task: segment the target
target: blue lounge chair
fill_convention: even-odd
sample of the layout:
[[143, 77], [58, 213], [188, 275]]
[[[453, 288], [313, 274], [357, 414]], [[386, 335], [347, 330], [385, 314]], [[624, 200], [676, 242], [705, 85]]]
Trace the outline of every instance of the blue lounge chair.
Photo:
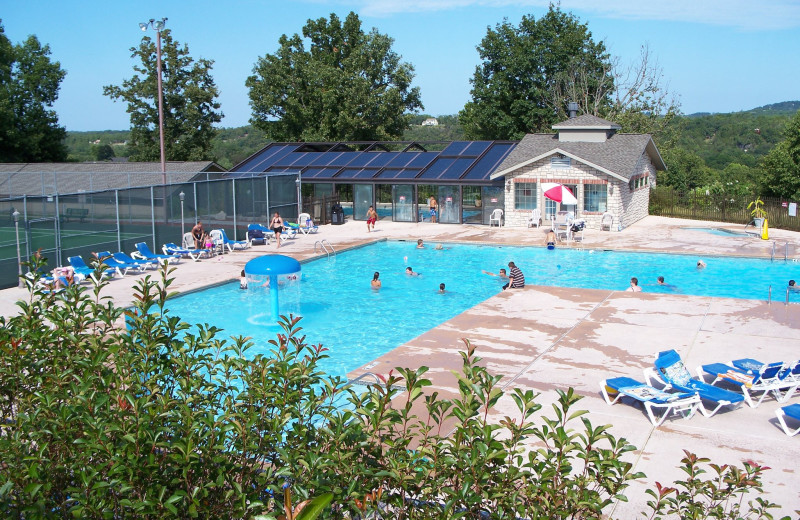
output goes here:
[[194, 261], [199, 261], [201, 257], [206, 257], [210, 256], [210, 251], [206, 249], [191, 249], [180, 247], [173, 243], [167, 243], [162, 246], [163, 253], [170, 256], [175, 255], [179, 255], [185, 257], [189, 257]]
[[151, 260], [135, 259], [129, 255], [123, 252], [116, 252], [111, 255], [120, 262], [134, 264], [138, 264], [142, 266], [146, 269], [152, 267], [153, 269], [157, 269], [159, 264], [158, 260]]
[[664, 385], [666, 389], [672, 388], [685, 392], [697, 392], [702, 400], [713, 402], [716, 406], [711, 410], [701, 404], [700, 411], [707, 417], [711, 417], [724, 406], [736, 406], [744, 401], [744, 397], [740, 394], [711, 385], [693, 378], [684, 365], [678, 353], [673, 350], [660, 352], [652, 367], [645, 369], [644, 375], [648, 384], [657, 381]]
[[135, 263], [123, 262], [117, 259], [108, 251], [97, 252], [98, 259], [105, 265], [114, 270], [123, 278], [129, 271], [133, 270], [138, 272], [142, 272], [147, 268], [141, 264]]
[[211, 230], [210, 235], [214, 241], [214, 242], [217, 247], [222, 247], [223, 251], [226, 249], [231, 252], [237, 249], [243, 250], [251, 246], [247, 240], [238, 241], [230, 240], [223, 229]]
[[799, 423], [800, 423], [800, 404], [793, 404], [776, 409], [776, 415], [780, 424], [787, 436], [793, 436], [800, 433], [800, 424], [796, 429], [792, 430], [787, 424], [785, 418], [788, 417]]
[[247, 237], [251, 245], [251, 246], [257, 243], [268, 245], [270, 241], [271, 235], [270, 230], [263, 226], [259, 224], [249, 224], [247, 231]]
[[[673, 412], [687, 419], [692, 417], [697, 409], [701, 406], [701, 400], [697, 393], [687, 392], [670, 393], [655, 388], [628, 377], [618, 377], [601, 381], [601, 391], [605, 400], [609, 405], [613, 405], [625, 396], [629, 397], [643, 404], [652, 424], [657, 428]], [[657, 410], [663, 410], [663, 415], [657, 416]]]
[[[791, 367], [781, 362], [764, 364], [752, 359], [743, 359], [725, 363], [717, 363], [702, 365], [697, 368], [697, 373], [700, 380], [704, 380], [704, 375], [708, 374], [714, 377], [712, 386], [721, 381], [736, 386], [741, 390], [748, 405], [754, 408], [760, 405], [769, 394], [773, 395], [778, 402], [784, 402], [790, 398], [800, 385], [800, 381], [787, 376], [791, 374]], [[761, 393], [760, 398], [756, 399], [757, 393]]]
[[81, 256], [68, 257], [68, 261], [72, 267], [76, 275], [79, 275], [85, 278], [91, 278], [95, 283], [99, 283], [102, 278], [112, 278], [114, 270], [107, 267], [100, 266], [96, 269], [89, 267], [82, 258]]
[[180, 255], [165, 255], [153, 253], [145, 242], [135, 243], [136, 251], [131, 254], [131, 256], [136, 259], [155, 260], [161, 263], [173, 262], [178, 263], [181, 259]]

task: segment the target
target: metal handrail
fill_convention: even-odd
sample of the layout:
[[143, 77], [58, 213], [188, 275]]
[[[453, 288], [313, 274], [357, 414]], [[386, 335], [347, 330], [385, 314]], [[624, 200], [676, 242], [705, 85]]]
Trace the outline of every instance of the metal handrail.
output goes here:
[[335, 256], [336, 254], [335, 248], [329, 243], [327, 239], [323, 239], [321, 240], [317, 240], [314, 245], [314, 253], [316, 254], [318, 251], [318, 249], [325, 252], [327, 257], [330, 257], [331, 253]]
[[771, 261], [774, 262], [775, 250], [776, 241], [775, 243], [773, 240], [772, 246], [771, 257]]
[[770, 284], [768, 294], [768, 304], [771, 304], [771, 296], [772, 288]]

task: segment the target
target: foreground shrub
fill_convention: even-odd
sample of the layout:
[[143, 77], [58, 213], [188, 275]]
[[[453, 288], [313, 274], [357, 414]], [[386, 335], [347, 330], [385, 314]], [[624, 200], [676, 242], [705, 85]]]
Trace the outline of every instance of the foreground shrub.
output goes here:
[[[518, 412], [494, 425], [487, 414], [503, 395], [498, 380], [481, 367], [473, 347], [467, 341], [457, 396], [449, 400], [427, 391], [426, 368], [390, 373], [384, 384], [361, 392], [321, 373], [317, 363], [326, 356], [323, 346], [307, 344], [297, 317], [282, 318], [271, 356], [250, 355], [248, 338], [218, 339], [219, 330], [209, 325], [190, 326], [165, 310], [171, 280], [164, 269], [158, 282], [147, 276], [136, 285], [134, 308], [126, 310], [99, 296], [101, 285], [89, 290], [72, 286], [59, 295], [33, 290], [17, 316], [0, 320], [0, 491], [0, 516], [6, 518], [250, 518], [307, 520], [314, 517], [428, 519], [471, 518], [599, 518], [613, 501], [622, 500], [630, 479], [639, 478], [624, 455], [636, 448], [611, 434], [608, 426], [595, 426], [575, 406], [579, 399], [572, 389], [560, 393], [551, 413], [542, 414], [534, 391], [514, 389], [510, 394]], [[683, 483], [651, 491], [652, 517], [724, 518], [769, 518], [770, 503], [760, 500], [742, 506], [741, 499], [751, 489], [759, 490], [762, 468], [747, 464], [744, 469], [724, 466], [710, 479], [703, 481], [698, 459], [688, 454], [683, 464], [692, 477]], [[124, 318], [128, 329], [117, 327]]]

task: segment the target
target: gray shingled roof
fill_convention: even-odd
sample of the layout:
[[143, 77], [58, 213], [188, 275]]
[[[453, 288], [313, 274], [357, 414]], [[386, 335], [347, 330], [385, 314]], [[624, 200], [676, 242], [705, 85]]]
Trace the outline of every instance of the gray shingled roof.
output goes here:
[[[20, 196], [24, 195], [37, 196], [56, 194], [66, 194], [158, 185], [164, 183], [160, 162], [87, 162], [85, 163], [0, 163], [0, 196]], [[219, 178], [226, 170], [214, 162], [208, 161], [195, 161], [179, 162], [166, 162], [167, 184], [178, 184], [201, 180]]]
[[542, 157], [559, 152], [566, 154], [590, 165], [601, 167], [627, 180], [632, 176], [641, 154], [647, 151], [657, 170], [664, 170], [665, 166], [649, 134], [614, 134], [603, 143], [589, 142], [559, 142], [558, 134], [527, 134], [492, 175], [493, 179], [502, 176], [501, 173], [520, 167], [526, 162], [538, 157]]
[[619, 129], [622, 127], [616, 123], [591, 115], [585, 114], [580, 116], [563, 121], [552, 126], [553, 129], [573, 129], [586, 128], [609, 129]]

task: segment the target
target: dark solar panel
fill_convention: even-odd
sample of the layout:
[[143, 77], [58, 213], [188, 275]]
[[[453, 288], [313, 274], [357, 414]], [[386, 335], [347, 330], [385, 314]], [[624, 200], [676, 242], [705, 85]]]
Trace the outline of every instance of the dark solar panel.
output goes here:
[[515, 146], [513, 143], [495, 143], [492, 147], [477, 163], [463, 179], [477, 180], [484, 179], [489, 180], [490, 176], [506, 157]]
[[319, 180], [320, 179], [332, 179], [334, 176], [340, 169], [339, 167], [335, 167], [315, 168], [311, 167], [302, 174], [303, 179], [311, 178]]
[[419, 168], [423, 168], [429, 164], [438, 157], [439, 153], [437, 152], [424, 152], [416, 155], [414, 159], [406, 166], [410, 167]]
[[466, 141], [455, 141], [448, 145], [441, 153], [441, 155], [448, 156], [460, 155], [463, 151], [471, 143]]
[[261, 172], [265, 170], [275, 163], [282, 156], [297, 148], [298, 145], [292, 144], [290, 145], [273, 143], [259, 153], [234, 168], [235, 172]]
[[394, 175], [392, 176], [397, 179], [412, 179], [416, 178], [420, 171], [419, 169], [406, 168], [392, 171]]
[[323, 153], [313, 154], [315, 155], [312, 160], [309, 164], [312, 165], [319, 166], [335, 164], [340, 164], [340, 162], [336, 162], [341, 158], [342, 152], [325, 152]]
[[386, 165], [388, 167], [401, 167], [405, 166], [420, 154], [416, 152], [400, 152], [395, 155]]
[[301, 167], [309, 165], [320, 154], [312, 152], [294, 152], [286, 157], [284, 161], [280, 162], [285, 165], [290, 165], [296, 167]]
[[375, 168], [354, 169], [348, 168], [343, 171], [341, 175], [337, 176], [337, 180], [342, 178], [349, 179], [367, 179], [372, 178], [376, 175], [379, 170]]
[[470, 143], [464, 150], [460, 155], [465, 155], [478, 156], [485, 152], [492, 144], [492, 141], [476, 141]]
[[391, 160], [397, 157], [399, 152], [376, 152], [371, 154], [376, 156], [369, 164], [370, 167], [382, 167], [388, 165]]
[[471, 165], [475, 162], [475, 158], [460, 158], [453, 161], [453, 163], [446, 168], [440, 175], [439, 178], [443, 180], [455, 180], [460, 179]]
[[372, 153], [356, 152], [353, 158], [347, 164], [347, 166], [352, 167], [356, 167], [365, 166], [371, 163], [376, 157], [379, 153]]
[[455, 162], [455, 159], [449, 158], [442, 158], [440, 157], [435, 160], [427, 170], [422, 174], [420, 178], [425, 179], [436, 179], [450, 166]]

